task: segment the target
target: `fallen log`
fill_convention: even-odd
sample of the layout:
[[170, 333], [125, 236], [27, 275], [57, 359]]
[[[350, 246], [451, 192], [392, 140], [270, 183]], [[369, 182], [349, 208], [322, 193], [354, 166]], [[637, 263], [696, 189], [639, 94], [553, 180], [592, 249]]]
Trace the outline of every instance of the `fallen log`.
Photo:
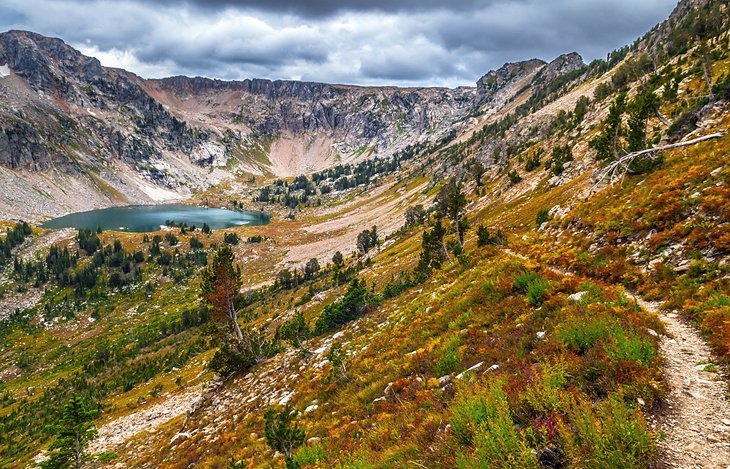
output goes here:
[[600, 171], [600, 176], [596, 182], [591, 188], [590, 193], [594, 192], [597, 186], [601, 184], [606, 177], [609, 177], [609, 185], [611, 185], [617, 180], [622, 179], [628, 171], [632, 162], [637, 158], [649, 155], [651, 157], [658, 153], [677, 148], [684, 147], [700, 143], [708, 140], [722, 137], [726, 134], [724, 130], [690, 140], [629, 153], [619, 158]]

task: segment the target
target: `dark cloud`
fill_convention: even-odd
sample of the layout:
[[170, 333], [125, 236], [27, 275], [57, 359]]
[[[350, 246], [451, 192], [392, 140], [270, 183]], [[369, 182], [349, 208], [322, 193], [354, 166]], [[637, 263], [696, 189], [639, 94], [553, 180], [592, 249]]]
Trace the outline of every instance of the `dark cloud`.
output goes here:
[[183, 4], [169, 0], [33, 0], [0, 0], [0, 29], [29, 29], [44, 34], [60, 37], [89, 55], [95, 55], [106, 65], [124, 67], [143, 76], [154, 77], [182, 74], [234, 79], [252, 77], [322, 81], [343, 83], [453, 86], [473, 84], [482, 74], [506, 62], [535, 58], [549, 60], [564, 52], [578, 51], [588, 61], [633, 41], [669, 14], [676, 0], [468, 0], [445, 2], [441, 0], [372, 0], [340, 1], [248, 0], [191, 0]]
[[[436, 10], [465, 11], [498, 2], [500, 0], [452, 0], [448, 1], [440, 0], [351, 0], [347, 1], [337, 0], [186, 0], [186, 4], [209, 10], [216, 10], [222, 8], [248, 9], [279, 12], [309, 16], [325, 16], [347, 11], [413, 12]], [[151, 0], [155, 3], [167, 6], [179, 4], [177, 0]]]

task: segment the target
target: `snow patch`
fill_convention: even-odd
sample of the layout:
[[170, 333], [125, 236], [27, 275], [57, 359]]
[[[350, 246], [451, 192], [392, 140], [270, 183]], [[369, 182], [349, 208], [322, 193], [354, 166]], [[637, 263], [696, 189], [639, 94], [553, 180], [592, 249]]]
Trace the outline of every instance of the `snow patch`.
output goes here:
[[0, 78], [8, 77], [10, 74], [10, 70], [8, 65], [7, 64], [5, 65], [0, 65]]
[[159, 201], [178, 200], [182, 198], [181, 195], [169, 190], [158, 187], [154, 187], [150, 185], [145, 184], [141, 182], [137, 181], [139, 188], [151, 199], [155, 201]]

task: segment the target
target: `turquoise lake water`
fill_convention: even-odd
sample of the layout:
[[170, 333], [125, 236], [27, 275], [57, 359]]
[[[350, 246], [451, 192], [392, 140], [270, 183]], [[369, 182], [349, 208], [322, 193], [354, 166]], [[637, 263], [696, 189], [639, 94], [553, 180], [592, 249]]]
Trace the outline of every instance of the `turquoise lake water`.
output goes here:
[[222, 229], [240, 226], [258, 226], [268, 224], [271, 218], [262, 212], [240, 211], [175, 204], [162, 204], [160, 205], [148, 205], [117, 207], [74, 213], [47, 221], [40, 226], [44, 228], [82, 228], [95, 229], [99, 227], [105, 230], [132, 232], [149, 232], [158, 230], [170, 220], [174, 220], [178, 224], [185, 223], [189, 226], [195, 225], [199, 229], [206, 223], [213, 229]]

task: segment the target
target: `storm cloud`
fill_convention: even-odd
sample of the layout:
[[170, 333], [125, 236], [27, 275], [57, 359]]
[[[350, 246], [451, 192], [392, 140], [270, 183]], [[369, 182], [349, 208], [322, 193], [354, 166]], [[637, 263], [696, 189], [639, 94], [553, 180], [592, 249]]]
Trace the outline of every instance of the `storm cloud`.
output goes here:
[[578, 51], [588, 62], [631, 42], [669, 15], [677, 0], [452, 0], [356, 0], [352, 1], [236, 0], [192, 0], [182, 3], [171, 0], [96, 0], [0, 0], [0, 30], [25, 29], [61, 38], [84, 53], [98, 57], [104, 65], [122, 67], [148, 78], [182, 74], [226, 79], [267, 78], [362, 84], [421, 86], [450, 86], [471, 85], [482, 75], [506, 62], [538, 58], [548, 61], [562, 53]]

